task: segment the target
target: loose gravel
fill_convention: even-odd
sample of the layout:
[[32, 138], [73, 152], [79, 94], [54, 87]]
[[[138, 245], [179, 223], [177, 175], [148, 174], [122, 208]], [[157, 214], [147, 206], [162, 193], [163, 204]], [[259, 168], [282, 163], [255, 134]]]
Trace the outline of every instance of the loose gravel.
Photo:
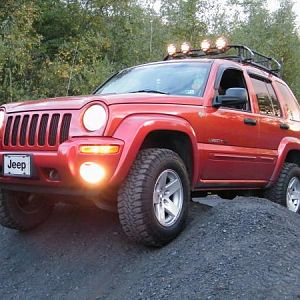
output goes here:
[[291, 212], [284, 208], [265, 199], [239, 197], [231, 201], [223, 202], [212, 208], [192, 202], [189, 223], [185, 231], [174, 241], [162, 249], [151, 249], [129, 242], [125, 237], [120, 227], [117, 216], [88, 207], [68, 206], [64, 205], [57, 207], [49, 221], [37, 229], [29, 233], [22, 233], [0, 228], [0, 299], [108, 299], [300, 299], [300, 216]]

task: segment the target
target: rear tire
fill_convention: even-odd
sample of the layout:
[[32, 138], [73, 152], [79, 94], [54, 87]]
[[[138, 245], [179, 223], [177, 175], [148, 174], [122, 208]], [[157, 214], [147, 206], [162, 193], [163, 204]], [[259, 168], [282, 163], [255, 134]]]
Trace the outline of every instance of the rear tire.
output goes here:
[[273, 185], [273, 186], [266, 190], [264, 194], [264, 197], [276, 203], [286, 206], [291, 211], [299, 213], [300, 211], [300, 168], [297, 164], [291, 163], [285, 163], [283, 166], [279, 176], [277, 180]]
[[32, 229], [36, 227], [42, 223], [48, 218], [52, 211], [54, 206], [53, 202], [39, 195], [27, 193], [20, 192], [16, 192], [4, 190], [0, 190], [0, 224], [5, 227], [21, 231], [26, 231]]
[[173, 151], [166, 149], [151, 148], [140, 151], [131, 169], [127, 178], [119, 190], [118, 199], [118, 209], [120, 221], [124, 231], [129, 238], [137, 242], [150, 246], [160, 247], [174, 239], [184, 228], [188, 213], [188, 206], [190, 198], [190, 186], [189, 179], [185, 165], [179, 156]]

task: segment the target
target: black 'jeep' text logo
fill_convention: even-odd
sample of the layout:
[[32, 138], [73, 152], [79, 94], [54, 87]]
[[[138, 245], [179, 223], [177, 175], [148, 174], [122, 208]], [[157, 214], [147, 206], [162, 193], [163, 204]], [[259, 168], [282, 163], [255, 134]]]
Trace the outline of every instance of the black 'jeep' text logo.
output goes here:
[[24, 171], [26, 167], [26, 163], [24, 162], [14, 162], [10, 160], [8, 165], [6, 166], [10, 169], [18, 169], [22, 171]]

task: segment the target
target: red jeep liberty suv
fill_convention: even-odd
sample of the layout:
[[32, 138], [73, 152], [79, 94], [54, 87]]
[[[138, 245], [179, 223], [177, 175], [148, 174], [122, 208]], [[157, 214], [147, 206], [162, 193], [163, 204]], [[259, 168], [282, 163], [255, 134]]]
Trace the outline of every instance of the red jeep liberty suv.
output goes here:
[[188, 214], [189, 201], [193, 195], [204, 195], [211, 191], [225, 198], [251, 192], [286, 206], [297, 213], [300, 206], [300, 110], [298, 102], [287, 85], [279, 76], [280, 64], [275, 60], [240, 45], [227, 45], [221, 38], [212, 46], [206, 39], [201, 45], [201, 49], [191, 49], [188, 43], [184, 43], [179, 51], [174, 44], [168, 47], [168, 55], [164, 61], [135, 66], [121, 71], [110, 78], [90, 96], [68, 97], [28, 102], [7, 104], [0, 107], [0, 184], [0, 222], [3, 226], [18, 230], [30, 230], [46, 220], [53, 208], [55, 201], [63, 199], [78, 199], [82, 202], [93, 200], [97, 206], [106, 209], [117, 208], [120, 221], [125, 233], [133, 240], [152, 246], [162, 246], [176, 237], [183, 228]]

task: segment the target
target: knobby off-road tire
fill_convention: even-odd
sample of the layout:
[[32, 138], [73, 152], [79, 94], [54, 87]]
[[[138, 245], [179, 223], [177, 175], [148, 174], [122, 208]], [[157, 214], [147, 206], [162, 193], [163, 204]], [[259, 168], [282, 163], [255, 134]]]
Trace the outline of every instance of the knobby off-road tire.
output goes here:
[[37, 195], [29, 194], [31, 193], [16, 192], [4, 190], [0, 190], [0, 224], [5, 227], [21, 231], [26, 231], [34, 228], [45, 221], [49, 216], [53, 209], [54, 204], [50, 200]]
[[131, 169], [127, 178], [121, 187], [118, 194], [118, 211], [121, 224], [125, 233], [130, 239], [148, 246], [160, 247], [174, 239], [183, 230], [188, 214], [188, 207], [190, 199], [190, 186], [188, 174], [185, 165], [179, 156], [174, 152], [167, 149], [151, 148], [140, 151]]
[[290, 210], [299, 213], [300, 209], [300, 169], [298, 165], [293, 163], [285, 163], [283, 166], [279, 176], [276, 182], [270, 188], [266, 190], [264, 194], [265, 198], [282, 205], [287, 207]]

